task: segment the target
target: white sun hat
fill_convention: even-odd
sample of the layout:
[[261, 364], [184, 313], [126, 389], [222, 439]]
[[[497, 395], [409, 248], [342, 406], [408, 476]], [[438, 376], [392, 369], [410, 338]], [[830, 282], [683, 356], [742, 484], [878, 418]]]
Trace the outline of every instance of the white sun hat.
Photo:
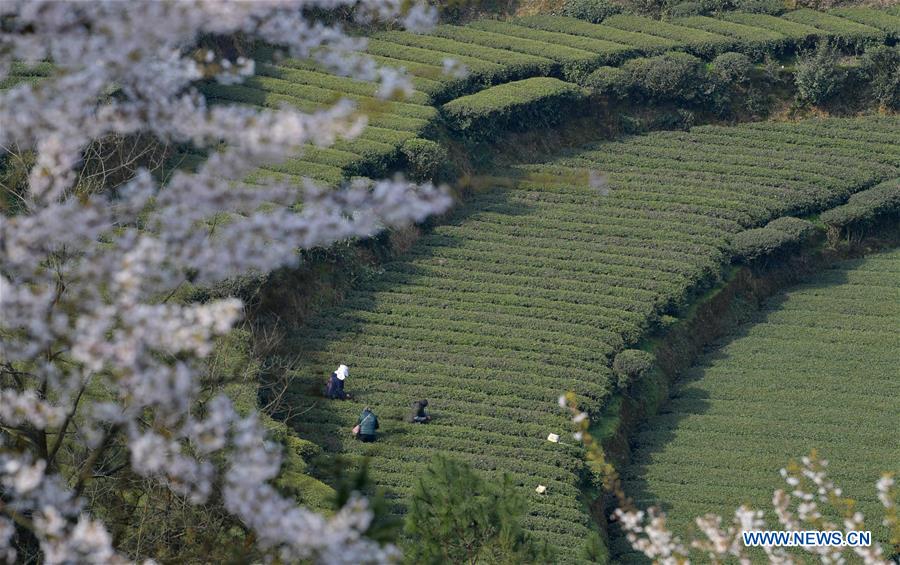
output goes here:
[[348, 367], [341, 363], [335, 372], [338, 379], [342, 381], [345, 380], [348, 375]]
[[547, 441], [558, 443], [560, 438], [559, 434], [551, 433], [547, 436]]
[[546, 492], [547, 488], [546, 486], [542, 485], [538, 485], [535, 490], [538, 494], [543, 494]]

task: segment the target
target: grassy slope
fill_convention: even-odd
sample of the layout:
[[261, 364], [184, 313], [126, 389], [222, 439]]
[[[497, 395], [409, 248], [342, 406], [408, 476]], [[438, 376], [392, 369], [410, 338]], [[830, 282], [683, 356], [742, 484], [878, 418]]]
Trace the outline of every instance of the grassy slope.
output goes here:
[[[544, 441], [548, 432], [566, 433], [567, 421], [555, 403], [559, 392], [575, 389], [586, 407], [598, 408], [612, 389], [607, 364], [612, 353], [640, 335], [660, 312], [683, 300], [691, 286], [717, 272], [729, 234], [787, 212], [815, 208], [898, 172], [900, 159], [898, 118], [870, 118], [858, 120], [823, 120], [792, 124], [755, 124], [733, 128], [711, 127], [642, 136], [592, 147], [545, 164], [522, 167], [523, 180], [514, 187], [479, 193], [450, 221], [422, 238], [402, 260], [387, 264], [383, 275], [350, 293], [342, 307], [330, 310], [292, 337], [292, 343], [309, 361], [295, 376], [293, 391], [299, 411], [307, 410], [296, 425], [301, 434], [333, 452], [372, 456], [373, 478], [400, 499], [413, 486], [416, 472], [441, 450], [491, 472], [509, 472], [531, 498], [530, 529], [559, 548], [564, 561], [574, 560], [590, 525], [579, 491], [580, 448]], [[347, 388], [357, 395], [353, 402], [326, 402], [315, 398], [328, 374], [340, 361], [352, 366]], [[364, 404], [373, 406], [382, 419], [382, 439], [374, 445], [353, 443], [348, 431]], [[429, 426], [412, 426], [402, 422], [411, 401], [427, 396], [438, 419]], [[607, 175], [609, 196], [586, 186], [586, 168], [598, 169]], [[537, 483], [550, 487], [545, 497], [533, 493]]]
[[[790, 459], [800, 457], [815, 447], [830, 462], [831, 476], [859, 506], [876, 532], [880, 513], [874, 485], [882, 471], [900, 472], [900, 431], [896, 419], [900, 404], [898, 329], [900, 325], [900, 250], [838, 265], [807, 284], [792, 289], [773, 299], [758, 319], [738, 329], [727, 344], [709, 354], [692, 371], [669, 405], [636, 438], [635, 462], [623, 473], [627, 491], [640, 506], [664, 504], [673, 526], [682, 530], [695, 516], [712, 511], [728, 517], [739, 504], [747, 502], [757, 508], [769, 507], [773, 489], [784, 487], [778, 472]], [[613, 547], [625, 550], [621, 539]]]

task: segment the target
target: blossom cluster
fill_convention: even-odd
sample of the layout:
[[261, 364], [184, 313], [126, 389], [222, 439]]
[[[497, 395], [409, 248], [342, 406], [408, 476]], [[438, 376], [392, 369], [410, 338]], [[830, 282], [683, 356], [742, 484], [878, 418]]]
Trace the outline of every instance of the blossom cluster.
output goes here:
[[[396, 549], [381, 547], [363, 537], [372, 515], [359, 497], [331, 519], [297, 506], [268, 484], [279, 472], [282, 459], [253, 415], [239, 415], [225, 396], [199, 403], [199, 374], [216, 338], [228, 332], [243, 315], [240, 300], [226, 299], [200, 304], [171, 303], [165, 298], [182, 283], [213, 284], [249, 271], [265, 272], [295, 263], [298, 251], [418, 221], [447, 209], [452, 201], [442, 188], [395, 179], [355, 182], [335, 188], [272, 182], [251, 185], [242, 180], [257, 166], [295, 156], [307, 144], [323, 146], [360, 133], [366, 119], [346, 100], [313, 114], [286, 107], [268, 110], [231, 105], [209, 105], [195, 87], [198, 80], [237, 82], [253, 72], [253, 61], [197, 47], [203, 38], [238, 34], [282, 47], [292, 56], [309, 58], [337, 74], [377, 82], [384, 97], [410, 91], [409, 82], [399, 70], [382, 68], [360, 53], [366, 41], [310, 14], [347, 7], [360, 22], [392, 19], [417, 32], [434, 23], [434, 9], [393, 0], [287, 0], [155, 2], [12, 0], [0, 3], [0, 80], [13, 60], [23, 64], [49, 60], [57, 73], [35, 84], [22, 84], [0, 93], [0, 147], [35, 152], [22, 209], [4, 216], [0, 225], [0, 471], [0, 559], [15, 559], [15, 528], [30, 529], [48, 562], [114, 562], [120, 559], [103, 524], [93, 518], [78, 495], [94, 461], [115, 438], [125, 439], [133, 472], [158, 479], [193, 503], [205, 503], [218, 483], [227, 509], [253, 531], [263, 551], [285, 560], [310, 559], [331, 562], [382, 562], [396, 559]], [[93, 194], [78, 191], [78, 170], [87, 144], [107, 137], [141, 135], [211, 151], [197, 172], [177, 171], [163, 184], [147, 170], [138, 170], [124, 183]], [[64, 481], [55, 458], [61, 439], [82, 442], [89, 453], [83, 472]], [[60, 438], [52, 449], [32, 449], [34, 442], [15, 441], [16, 436]], [[211, 455], [225, 456], [227, 469], [219, 479]]]

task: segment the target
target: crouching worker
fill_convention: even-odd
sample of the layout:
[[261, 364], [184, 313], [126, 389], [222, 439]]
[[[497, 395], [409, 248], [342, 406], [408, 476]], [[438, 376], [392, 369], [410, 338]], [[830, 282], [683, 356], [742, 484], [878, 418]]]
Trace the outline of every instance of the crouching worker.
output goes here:
[[326, 388], [326, 396], [331, 399], [337, 399], [344, 400], [350, 398], [350, 395], [344, 391], [344, 382], [348, 375], [348, 366], [341, 364], [336, 371], [332, 373]]
[[358, 419], [357, 424], [353, 429], [353, 432], [360, 441], [367, 442], [374, 442], [376, 438], [376, 431], [379, 427], [379, 423], [377, 417], [368, 406], [363, 411]]
[[429, 405], [427, 399], [421, 399], [423, 400], [416, 401], [413, 406], [413, 411], [410, 420], [413, 423], [426, 423], [430, 421], [431, 417], [427, 415], [425, 408]]

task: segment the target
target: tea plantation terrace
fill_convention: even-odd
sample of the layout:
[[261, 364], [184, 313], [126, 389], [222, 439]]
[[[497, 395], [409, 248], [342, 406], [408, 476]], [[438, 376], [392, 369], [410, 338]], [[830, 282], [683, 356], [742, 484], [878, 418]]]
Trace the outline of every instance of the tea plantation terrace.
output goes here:
[[[897, 372], [900, 360], [896, 329], [900, 328], [900, 251], [895, 250], [840, 264], [808, 282], [776, 296], [756, 318], [733, 333], [720, 348], [709, 353], [688, 374], [663, 412], [649, 420], [635, 439], [637, 446], [632, 463], [623, 470], [624, 488], [640, 507], [661, 504], [667, 509], [670, 527], [680, 533], [693, 524], [693, 518], [711, 511], [727, 517], [743, 502], [759, 509], [769, 506], [773, 490], [785, 486], [777, 471], [791, 459], [815, 449], [830, 462], [829, 477], [857, 502], [876, 538], [885, 544], [890, 536], [874, 517], [882, 511], [874, 487], [882, 472], [900, 472], [900, 437], [896, 409], [900, 400]], [[621, 562], [645, 562], [624, 539], [616, 539], [612, 547]], [[896, 197], [900, 197], [900, 184], [894, 183]]]
[[[740, 51], [758, 59], [765, 54], [780, 56], [810, 46], [818, 39], [830, 39], [852, 50], [864, 44], [896, 40], [900, 35], [900, 17], [889, 11], [855, 7], [827, 13], [801, 9], [777, 17], [759, 14], [731, 14], [722, 19], [703, 17], [682, 18], [666, 22], [636, 16], [616, 15], [599, 24], [558, 16], [529, 16], [508, 21], [480, 20], [463, 26], [439, 25], [428, 36], [401, 31], [379, 32], [368, 38], [368, 54], [378, 63], [404, 69], [410, 74], [416, 91], [406, 100], [378, 101], [373, 85], [324, 73], [307, 60], [287, 59], [274, 64], [258, 64], [259, 75], [240, 85], [207, 84], [202, 91], [213, 100], [271, 107], [286, 103], [308, 112], [325, 107], [344, 97], [355, 101], [369, 117], [369, 125], [358, 139], [340, 142], [328, 149], [308, 147], [297, 158], [261, 170], [249, 180], [271, 177], [299, 180], [304, 177], [334, 185], [354, 176], [380, 176], [404, 165], [404, 144], [413, 139], [429, 137], [439, 120], [437, 106], [464, 95], [497, 85], [534, 77], [553, 77], [576, 83], [601, 66], [615, 66], [628, 59], [675, 50], [685, 51], [708, 59], [726, 51]], [[492, 100], [491, 117], [514, 114], [529, 103], [530, 85], [519, 87], [520, 99], [514, 95], [515, 89], [493, 92], [483, 99]], [[446, 73], [444, 61], [453, 58], [467, 70], [465, 78]], [[203, 156], [179, 155], [179, 162], [188, 166], [198, 163]], [[40, 68], [31, 75], [13, 76], [6, 81], [39, 80]], [[257, 54], [266, 59], [265, 49]], [[451, 124], [458, 119], [448, 115]], [[406, 151], [419, 151], [417, 145]]]
[[[580, 486], [585, 473], [581, 447], [567, 435], [570, 422], [555, 400], [561, 391], [574, 390], [584, 408], [597, 411], [616, 388], [607, 366], [615, 352], [636, 341], [664, 314], [687, 302], [692, 290], [712, 283], [729, 257], [730, 237], [779, 216], [808, 213], [839, 204], [852, 194], [900, 173], [900, 117], [871, 117], [854, 119], [823, 119], [792, 123], [757, 123], [734, 127], [699, 127], [687, 132], [658, 133], [588, 146], [546, 162], [515, 168], [516, 186], [478, 192], [447, 222], [422, 237], [406, 255], [384, 266], [384, 273], [350, 291], [342, 305], [327, 310], [291, 335], [286, 345], [307, 363], [294, 373], [289, 402], [305, 414], [293, 424], [301, 435], [335, 454], [370, 457], [372, 479], [390, 492], [400, 512], [419, 472], [438, 451], [463, 459], [491, 475], [509, 474], [532, 497], [526, 527], [558, 550], [562, 561], [576, 561], [592, 522]], [[325, 378], [340, 362], [352, 365], [347, 387], [355, 394], [352, 401], [323, 403], [318, 397]], [[359, 444], [347, 434], [364, 404], [375, 408], [383, 424], [378, 444]], [[428, 397], [436, 420], [424, 427], [404, 423], [411, 401]], [[550, 432], [562, 434], [562, 445], [546, 441]], [[543, 496], [533, 492], [538, 483], [549, 487]], [[589, 177], [606, 179], [591, 187]]]

